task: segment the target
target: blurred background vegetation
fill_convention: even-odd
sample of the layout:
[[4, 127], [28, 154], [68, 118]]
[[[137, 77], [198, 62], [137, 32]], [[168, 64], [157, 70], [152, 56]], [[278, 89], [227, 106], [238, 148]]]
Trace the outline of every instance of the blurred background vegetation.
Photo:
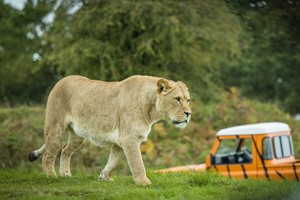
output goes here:
[[[124, 1], [88, 0], [25, 0], [24, 7], [18, 10], [3, 0], [0, 0], [0, 162], [0, 167], [33, 166], [27, 163], [27, 153], [43, 144], [44, 108], [48, 93], [56, 82], [66, 75], [77, 74], [107, 81], [121, 80], [135, 74], [145, 74], [183, 81], [188, 85], [192, 98], [193, 115], [191, 124], [184, 130], [177, 130], [164, 121], [155, 125], [149, 139], [141, 148], [147, 167], [179, 165], [204, 162], [205, 156], [209, 151], [216, 132], [221, 128], [248, 123], [254, 123], [268, 121], [280, 121], [288, 123], [292, 127], [296, 157], [300, 158], [300, 140], [299, 136], [300, 126], [294, 116], [300, 112], [300, 36], [300, 0], [272, 0], [268, 1], [248, 0], [243, 1], [233, 0], [190, 0], [186, 1], [172, 0], [128, 0]], [[104, 167], [109, 149], [100, 149], [87, 143], [74, 157], [73, 161], [78, 168], [98, 166]]]

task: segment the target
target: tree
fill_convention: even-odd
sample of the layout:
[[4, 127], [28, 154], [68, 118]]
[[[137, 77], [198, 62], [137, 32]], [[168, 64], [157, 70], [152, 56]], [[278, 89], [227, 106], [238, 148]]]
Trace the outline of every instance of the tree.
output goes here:
[[300, 6], [299, 1], [283, 1], [279, 0], [265, 1], [252, 1], [250, 0], [246, 2], [236, 1], [228, 1], [228, 5], [233, 9], [240, 18], [244, 28], [248, 32], [244, 39], [249, 41], [249, 46], [243, 53], [242, 59], [238, 63], [222, 69], [223, 79], [227, 88], [232, 85], [239, 86], [244, 94], [249, 97], [256, 97], [264, 101], [276, 101], [281, 102], [282, 106], [289, 112], [294, 114], [300, 112], [300, 89], [299, 87], [300, 81], [299, 77], [300, 73], [300, 39], [299, 37], [300, 29], [299, 25], [300, 21]]
[[5, 102], [10, 104], [26, 102], [40, 102], [51, 79], [50, 73], [46, 70], [39, 67], [37, 60], [39, 57], [38, 55], [41, 44], [41, 40], [36, 29], [37, 25], [43, 26], [42, 18], [49, 12], [50, 7], [45, 3], [40, 1], [36, 4], [32, 1], [27, 1], [23, 10], [16, 10], [6, 4], [1, 0], [0, 3], [0, 53], [0, 101]]
[[[145, 74], [165, 77], [177, 80], [185, 80], [191, 89], [204, 99], [210, 99], [217, 88], [217, 83], [219, 79], [219, 71], [221, 64], [240, 55], [241, 44], [239, 39], [242, 31], [237, 17], [229, 12], [224, 1], [195, 0], [187, 1], [115, 1], [78, 1], [74, 4], [69, 1], [65, 1], [56, 9], [56, 18], [51, 29], [44, 37], [49, 47], [43, 58], [44, 65], [55, 70], [64, 75], [73, 74], [79, 74], [108, 81], [119, 80], [134, 74]], [[82, 6], [76, 13], [70, 13], [70, 9], [77, 3]]]

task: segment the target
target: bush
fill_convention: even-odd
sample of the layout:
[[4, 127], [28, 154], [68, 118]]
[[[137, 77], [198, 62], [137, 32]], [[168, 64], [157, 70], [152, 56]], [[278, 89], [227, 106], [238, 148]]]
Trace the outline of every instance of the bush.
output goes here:
[[[300, 124], [289, 115], [281, 111], [279, 107], [273, 104], [261, 103], [259, 101], [243, 99], [236, 88], [231, 88], [230, 91], [224, 92], [220, 95], [218, 101], [210, 104], [202, 104], [198, 102], [192, 103], [193, 109], [193, 114], [191, 122], [186, 129], [178, 129], [167, 122], [159, 122], [153, 126], [148, 141], [142, 144], [141, 149], [146, 168], [161, 167], [192, 164], [205, 162], [205, 156], [209, 154], [216, 133], [219, 129], [231, 126], [269, 121], [281, 121], [289, 124], [293, 131], [293, 135], [295, 152], [296, 157], [300, 158], [300, 143], [298, 133], [300, 129]], [[0, 167], [15, 167], [19, 166], [32, 167], [27, 160], [28, 153], [40, 147], [44, 142], [43, 134], [44, 116], [44, 108], [40, 107], [20, 107], [16, 108], [4, 108], [0, 109], [0, 149], [1, 153], [0, 162]], [[110, 148], [108, 147], [101, 149], [88, 142], [86, 142], [80, 150], [74, 154], [72, 161], [72, 168], [90, 170], [96, 167], [99, 172], [105, 166], [108, 157]], [[129, 174], [129, 169], [125, 158], [119, 165], [119, 172], [123, 174]], [[36, 164], [33, 166], [41, 166]]]

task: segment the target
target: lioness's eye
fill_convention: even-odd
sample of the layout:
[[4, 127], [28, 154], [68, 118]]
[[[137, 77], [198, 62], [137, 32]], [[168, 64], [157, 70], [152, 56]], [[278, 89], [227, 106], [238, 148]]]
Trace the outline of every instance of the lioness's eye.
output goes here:
[[188, 99], [187, 102], [190, 103], [190, 99]]
[[182, 98], [178, 97], [174, 99], [176, 99], [176, 101], [180, 102], [182, 100], [180, 99]]

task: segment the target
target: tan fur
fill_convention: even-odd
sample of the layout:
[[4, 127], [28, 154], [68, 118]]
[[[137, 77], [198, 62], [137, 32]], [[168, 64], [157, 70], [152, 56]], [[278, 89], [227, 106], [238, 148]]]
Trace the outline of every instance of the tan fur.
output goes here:
[[[170, 120], [178, 127], [183, 128], [190, 120], [191, 109], [188, 103], [190, 97], [186, 86], [181, 82], [175, 82], [160, 78], [147, 76], [132, 76], [120, 82], [107, 82], [92, 80], [79, 76], [68, 76], [57, 83], [51, 92], [48, 99], [46, 110], [45, 135], [45, 148], [41, 148], [38, 153], [33, 154], [39, 156], [41, 151], [45, 149], [45, 153], [43, 157], [43, 167], [48, 176], [55, 176], [54, 164], [56, 156], [63, 145], [60, 161], [60, 176], [71, 176], [70, 167], [70, 160], [73, 153], [86, 139], [99, 146], [106, 144], [112, 144], [111, 151], [108, 162], [98, 178], [102, 180], [110, 180], [111, 175], [114, 170], [121, 159], [125, 155], [136, 183], [144, 185], [151, 183], [146, 175], [145, 170], [140, 151], [140, 144], [147, 139], [153, 123], [161, 119]], [[62, 139], [64, 134], [69, 134], [68, 143], [64, 147]]]

